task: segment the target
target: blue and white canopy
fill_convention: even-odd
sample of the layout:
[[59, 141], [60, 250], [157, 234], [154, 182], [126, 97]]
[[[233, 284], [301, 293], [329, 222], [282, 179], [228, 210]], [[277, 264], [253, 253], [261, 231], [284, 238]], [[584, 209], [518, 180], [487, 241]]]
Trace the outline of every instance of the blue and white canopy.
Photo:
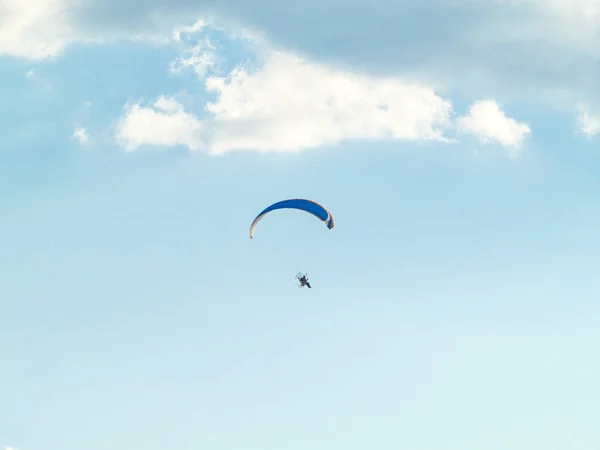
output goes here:
[[303, 199], [288, 199], [273, 204], [266, 208], [255, 218], [250, 227], [250, 239], [253, 239], [254, 231], [259, 221], [267, 214], [272, 211], [280, 209], [298, 209], [310, 213], [322, 221], [331, 230], [334, 226], [334, 218], [330, 211], [326, 208], [318, 203], [311, 200]]

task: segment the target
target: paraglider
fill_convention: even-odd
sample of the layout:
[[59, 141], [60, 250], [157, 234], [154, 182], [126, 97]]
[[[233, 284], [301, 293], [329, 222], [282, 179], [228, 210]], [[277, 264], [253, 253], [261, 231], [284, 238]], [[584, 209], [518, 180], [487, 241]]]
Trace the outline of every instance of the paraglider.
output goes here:
[[[335, 224], [333, 216], [329, 210], [315, 201], [304, 199], [289, 199], [287, 200], [279, 201], [269, 206], [259, 213], [250, 226], [250, 239], [253, 239], [256, 226], [263, 218], [267, 214], [272, 211], [282, 209], [295, 209], [307, 212], [313, 215], [325, 224], [329, 230], [333, 229]], [[310, 290], [311, 287], [306, 274], [298, 273], [296, 277], [300, 284], [299, 287], [307, 286]]]

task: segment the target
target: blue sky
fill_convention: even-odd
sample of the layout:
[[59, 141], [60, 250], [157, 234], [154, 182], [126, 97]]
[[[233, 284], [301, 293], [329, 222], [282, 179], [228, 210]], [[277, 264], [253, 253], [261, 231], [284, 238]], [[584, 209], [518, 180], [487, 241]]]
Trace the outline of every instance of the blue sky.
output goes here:
[[[598, 91], [595, 85], [598, 20], [595, 1], [526, 0], [504, 3], [429, 0], [420, 4], [350, 1], [342, 12], [333, 0], [299, 4], [265, 1], [206, 2], [201, 8], [190, 1], [17, 2], [0, 0], [0, 95], [0, 202], [6, 219], [0, 222], [0, 446], [16, 450], [237, 449], [587, 450], [600, 445], [600, 374], [599, 237]], [[261, 221], [251, 242], [247, 229], [257, 213], [274, 201], [297, 196], [312, 198], [332, 209], [337, 225], [331, 232], [310, 215], [280, 210]], [[294, 274], [307, 269], [313, 286], [311, 291], [295, 287]]]

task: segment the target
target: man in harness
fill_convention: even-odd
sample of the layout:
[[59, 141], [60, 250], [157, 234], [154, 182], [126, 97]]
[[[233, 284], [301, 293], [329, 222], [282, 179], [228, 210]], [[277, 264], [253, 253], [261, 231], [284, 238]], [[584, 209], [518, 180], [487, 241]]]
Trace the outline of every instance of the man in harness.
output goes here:
[[310, 289], [311, 287], [306, 274], [298, 273], [297, 275], [297, 279], [300, 283], [299, 287], [303, 287], [305, 286], [309, 288]]

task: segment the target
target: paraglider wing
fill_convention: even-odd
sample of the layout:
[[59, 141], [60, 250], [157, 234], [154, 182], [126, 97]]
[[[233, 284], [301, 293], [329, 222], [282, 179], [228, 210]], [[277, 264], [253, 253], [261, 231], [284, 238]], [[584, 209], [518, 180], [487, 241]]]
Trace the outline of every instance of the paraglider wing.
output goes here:
[[259, 221], [267, 214], [272, 211], [280, 209], [298, 209], [310, 213], [325, 223], [330, 230], [334, 227], [334, 218], [328, 209], [317, 203], [311, 200], [303, 199], [288, 199], [273, 204], [266, 208], [255, 218], [250, 227], [250, 239], [253, 239], [254, 231]]

